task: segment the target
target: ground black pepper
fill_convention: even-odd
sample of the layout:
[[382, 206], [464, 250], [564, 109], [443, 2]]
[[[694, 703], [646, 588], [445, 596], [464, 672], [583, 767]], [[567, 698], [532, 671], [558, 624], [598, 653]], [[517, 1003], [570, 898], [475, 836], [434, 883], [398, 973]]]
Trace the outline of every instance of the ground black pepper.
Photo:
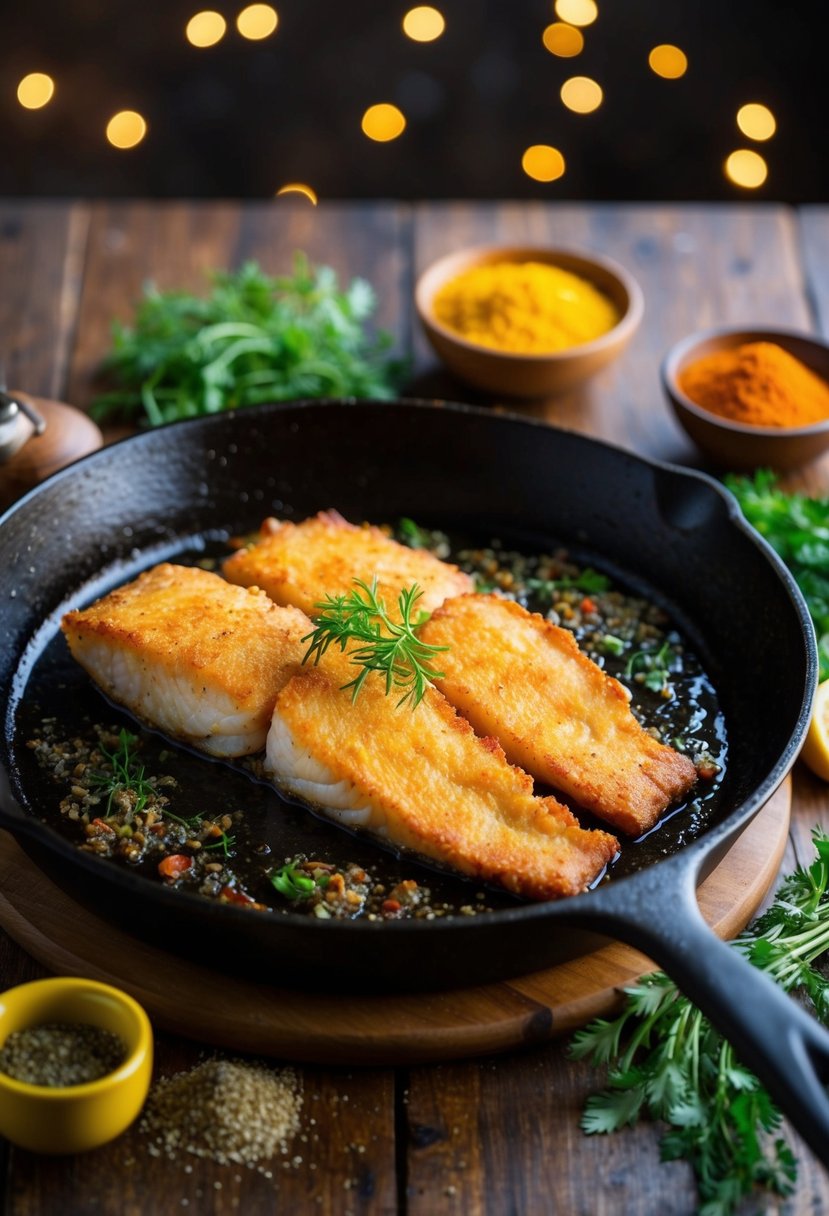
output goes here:
[[87, 1083], [98, 1079], [117, 1069], [126, 1057], [126, 1046], [118, 1036], [100, 1027], [81, 1023], [45, 1023], [16, 1031], [9, 1035], [0, 1049], [0, 1070], [12, 1078], [29, 1084], [55, 1088], [61, 1088]]

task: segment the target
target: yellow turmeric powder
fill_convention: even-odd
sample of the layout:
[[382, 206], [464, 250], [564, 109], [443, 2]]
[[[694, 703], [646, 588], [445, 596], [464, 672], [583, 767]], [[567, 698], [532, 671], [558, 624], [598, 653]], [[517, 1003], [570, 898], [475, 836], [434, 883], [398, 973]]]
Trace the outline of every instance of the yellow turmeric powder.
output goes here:
[[472, 343], [523, 355], [551, 353], [593, 340], [614, 327], [620, 319], [616, 305], [591, 283], [559, 267], [537, 262], [516, 263], [501, 262], [473, 267], [450, 280], [434, 294], [433, 307], [437, 320]]
[[744, 424], [769, 427], [801, 427], [829, 418], [829, 385], [789, 352], [773, 342], [754, 342], [704, 356], [685, 369], [679, 376], [679, 388], [696, 404], [713, 413]]

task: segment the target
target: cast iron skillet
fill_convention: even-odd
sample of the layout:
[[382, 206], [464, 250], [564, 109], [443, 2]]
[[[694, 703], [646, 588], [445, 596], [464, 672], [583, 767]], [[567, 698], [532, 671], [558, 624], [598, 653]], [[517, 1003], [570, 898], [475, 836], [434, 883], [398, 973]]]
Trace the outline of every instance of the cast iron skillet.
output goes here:
[[[73, 894], [148, 937], [259, 976], [324, 977], [329, 986], [406, 989], [475, 984], [538, 969], [617, 937], [642, 950], [673, 975], [755, 1070], [819, 1157], [829, 1164], [829, 1104], [821, 1083], [829, 1076], [829, 1034], [708, 929], [698, 911], [694, 889], [773, 793], [794, 762], [807, 725], [816, 676], [816, 651], [808, 614], [791, 578], [767, 546], [744, 523], [730, 497], [708, 477], [642, 459], [594, 440], [495, 412], [423, 403], [312, 402], [260, 407], [173, 425], [134, 437], [84, 459], [30, 493], [0, 520], [0, 685], [4, 726], [0, 771], [0, 820], [37, 862]], [[181, 549], [185, 538], [217, 529], [252, 530], [268, 514], [304, 516], [328, 506], [354, 519], [391, 520], [407, 514], [422, 523], [503, 537], [530, 550], [555, 542], [571, 546], [664, 601], [698, 651], [720, 694], [730, 733], [730, 756], [721, 811], [698, 840], [642, 871], [559, 903], [519, 906], [476, 918], [385, 923], [318, 921], [312, 918], [258, 915], [170, 890], [71, 847], [37, 816], [14, 764], [14, 711], [33, 659], [55, 628], [56, 615]]]

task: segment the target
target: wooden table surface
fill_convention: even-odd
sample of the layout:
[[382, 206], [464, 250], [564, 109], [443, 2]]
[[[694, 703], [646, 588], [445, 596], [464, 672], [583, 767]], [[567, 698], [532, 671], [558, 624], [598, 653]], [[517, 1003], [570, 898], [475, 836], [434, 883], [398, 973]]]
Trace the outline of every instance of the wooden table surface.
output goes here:
[[[252, 257], [272, 272], [283, 272], [298, 249], [348, 278], [359, 273], [372, 281], [379, 297], [377, 320], [416, 361], [408, 394], [480, 402], [480, 396], [440, 375], [418, 331], [412, 303], [413, 278], [432, 258], [465, 245], [493, 241], [584, 246], [625, 263], [641, 283], [646, 303], [644, 323], [625, 356], [582, 393], [521, 409], [567, 428], [598, 435], [648, 456], [704, 467], [662, 401], [658, 363], [672, 342], [697, 328], [726, 323], [782, 325], [829, 334], [829, 208], [756, 204], [664, 205], [501, 203], [338, 203], [313, 207], [284, 200], [262, 203], [43, 202], [12, 200], [0, 205], [0, 347], [9, 386], [85, 407], [92, 398], [94, 370], [107, 349], [112, 318], [127, 319], [143, 284], [199, 290], [205, 269], [230, 267]], [[1, 1149], [3, 1212], [26, 1216], [95, 1212], [110, 1216], [150, 1213], [314, 1212], [422, 1216], [526, 1216], [554, 1212], [563, 1216], [688, 1216], [697, 1207], [693, 1179], [684, 1163], [659, 1163], [659, 1129], [644, 1126], [609, 1137], [584, 1138], [578, 1127], [581, 1105], [601, 1079], [590, 1067], [569, 1061], [561, 1043], [496, 1058], [406, 1069], [302, 1067], [308, 1140], [295, 1143], [296, 1160], [270, 1178], [193, 1159], [192, 1169], [149, 1155], [134, 1132], [95, 1152], [69, 1159], [41, 1158], [6, 1146]], [[816, 822], [829, 826], [828, 788], [796, 765], [792, 825], [784, 868], [810, 856], [809, 832]], [[829, 1208], [829, 1178], [798, 1143], [801, 1166], [797, 1196], [761, 1209], [796, 1216]], [[0, 984], [6, 988], [44, 972], [5, 936], [0, 942]], [[160, 1073], [193, 1064], [200, 1051], [194, 1044], [160, 1035], [156, 1045]], [[829, 494], [829, 457], [787, 480], [788, 488]]]

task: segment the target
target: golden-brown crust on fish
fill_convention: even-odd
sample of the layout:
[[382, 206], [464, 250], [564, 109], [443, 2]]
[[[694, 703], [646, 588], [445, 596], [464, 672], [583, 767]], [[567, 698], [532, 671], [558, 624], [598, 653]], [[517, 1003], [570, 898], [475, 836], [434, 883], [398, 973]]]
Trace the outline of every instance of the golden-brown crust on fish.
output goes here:
[[[554, 798], [535, 797], [531, 777], [508, 763], [497, 740], [480, 738], [433, 687], [415, 710], [396, 706], [379, 676], [368, 677], [355, 703], [341, 685], [354, 674], [353, 665], [330, 652], [319, 668], [308, 668], [292, 678], [277, 696], [272, 729], [288, 735], [298, 757], [314, 756], [341, 800], [345, 789], [354, 807], [367, 807], [366, 829], [479, 880], [500, 885], [517, 895], [545, 901], [585, 890], [617, 852], [617, 840], [607, 832], [582, 830], [572, 813]], [[269, 736], [268, 758], [274, 757]]]
[[474, 589], [469, 576], [424, 550], [414, 550], [398, 543], [374, 526], [354, 526], [334, 511], [326, 511], [297, 524], [287, 522], [265, 521], [259, 542], [249, 548], [239, 550], [223, 563], [223, 573], [229, 581], [245, 586], [258, 585], [277, 603], [294, 605], [314, 616], [315, 606], [328, 596], [350, 592], [356, 578], [370, 585], [375, 577], [388, 612], [393, 613], [401, 590], [417, 583], [423, 594], [416, 607], [429, 612], [450, 596], [463, 594]]
[[[74, 656], [110, 697], [153, 725], [215, 754], [246, 754], [262, 748], [277, 691], [300, 665], [306, 648], [301, 640], [312, 627], [301, 611], [276, 606], [261, 590], [236, 588], [217, 575], [201, 569], [164, 563], [140, 575], [136, 580], [109, 593], [88, 608], [68, 612], [60, 624]], [[241, 738], [241, 751], [226, 751], [232, 738]]]
[[655, 739], [643, 729], [630, 710], [627, 690], [583, 654], [571, 632], [556, 626], [514, 602], [493, 595], [475, 594], [449, 600], [433, 614], [420, 633], [422, 641], [450, 647], [438, 657], [444, 676], [437, 683], [451, 703], [467, 717], [477, 732], [498, 737], [509, 760], [551, 785], [624, 832], [635, 836], [652, 827], [670, 804], [688, 792], [697, 775], [692, 760]]

